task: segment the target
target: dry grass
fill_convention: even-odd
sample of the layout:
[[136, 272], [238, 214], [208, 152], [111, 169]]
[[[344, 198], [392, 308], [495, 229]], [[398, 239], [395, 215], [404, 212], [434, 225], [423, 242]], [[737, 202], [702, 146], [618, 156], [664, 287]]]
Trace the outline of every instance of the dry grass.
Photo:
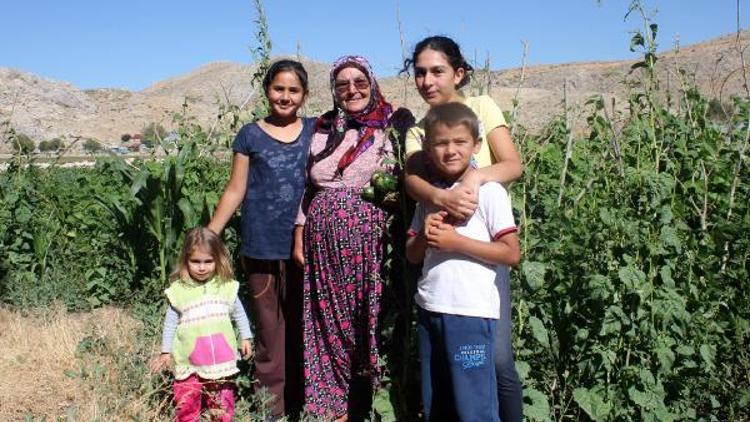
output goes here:
[[0, 345], [3, 350], [0, 367], [0, 420], [23, 420], [28, 417], [51, 420], [61, 419], [85, 421], [123, 419], [133, 417], [151, 419], [155, 416], [145, 403], [146, 397], [135, 397], [133, 385], [141, 373], [126, 374], [139, 366], [131, 361], [138, 347], [135, 340], [140, 323], [120, 308], [102, 308], [89, 313], [69, 313], [58, 306], [35, 314], [26, 315], [0, 308]]

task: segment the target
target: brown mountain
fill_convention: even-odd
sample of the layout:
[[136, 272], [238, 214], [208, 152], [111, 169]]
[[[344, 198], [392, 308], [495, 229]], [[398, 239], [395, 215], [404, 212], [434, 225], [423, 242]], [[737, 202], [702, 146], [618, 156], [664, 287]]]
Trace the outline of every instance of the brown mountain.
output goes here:
[[[250, 84], [253, 66], [232, 63], [213, 63], [201, 67], [191, 73], [162, 81], [142, 91], [136, 92], [118, 89], [81, 90], [67, 83], [54, 81], [13, 69], [0, 67], [0, 121], [9, 121], [17, 132], [26, 134], [39, 141], [56, 137], [71, 138], [77, 136], [96, 139], [107, 145], [119, 145], [121, 134], [136, 133], [153, 121], [170, 128], [172, 113], [180, 110], [184, 102], [188, 104], [190, 114], [196, 116], [200, 122], [208, 124], [215, 119], [219, 103], [241, 105], [256, 94]], [[562, 111], [563, 88], [567, 79], [568, 103], [574, 111], [573, 116], [580, 121], [581, 107], [585, 100], [595, 94], [605, 95], [608, 105], [613, 97], [617, 104], [625, 104], [626, 87], [623, 82], [635, 60], [588, 62], [533, 66], [490, 72], [490, 95], [506, 110], [510, 110], [513, 98], [518, 94], [517, 122], [533, 129], [538, 128]], [[744, 32], [738, 44], [735, 34], [659, 53], [658, 73], [661, 84], [675, 94], [683, 83], [694, 82], [705, 95], [727, 102], [732, 94], [744, 93], [741, 51], [750, 42], [750, 32]], [[303, 59], [310, 75], [311, 95], [304, 112], [309, 115], [318, 114], [330, 107], [331, 100], [328, 85], [328, 64]], [[411, 108], [418, 115], [426, 108], [410, 82], [395, 76], [379, 80], [384, 93], [393, 103]], [[477, 72], [475, 81], [468, 89], [470, 93], [487, 87], [487, 75]], [[8, 152], [7, 142], [1, 142], [0, 152]], [[521, 70], [525, 77], [519, 89]]]

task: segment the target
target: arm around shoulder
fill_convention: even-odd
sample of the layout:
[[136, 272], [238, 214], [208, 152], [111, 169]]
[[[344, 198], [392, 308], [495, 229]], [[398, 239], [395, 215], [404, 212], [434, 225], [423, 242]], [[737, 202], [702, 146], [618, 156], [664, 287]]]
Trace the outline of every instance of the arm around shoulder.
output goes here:
[[487, 142], [488, 142], [496, 163], [478, 170], [482, 184], [492, 181], [498, 182], [506, 185], [520, 178], [523, 173], [523, 166], [521, 158], [512, 140], [509, 128], [503, 125], [492, 129], [487, 136]]

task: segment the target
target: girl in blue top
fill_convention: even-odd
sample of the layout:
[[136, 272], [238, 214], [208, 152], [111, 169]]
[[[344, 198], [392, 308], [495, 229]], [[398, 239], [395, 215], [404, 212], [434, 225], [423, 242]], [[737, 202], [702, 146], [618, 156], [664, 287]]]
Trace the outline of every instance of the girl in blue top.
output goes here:
[[288, 338], [302, 332], [298, 322], [301, 303], [298, 295], [286, 289], [301, 285], [301, 281], [289, 281], [300, 277], [300, 272], [290, 260], [294, 223], [304, 189], [305, 169], [311, 136], [314, 131], [314, 119], [297, 117], [297, 113], [308, 94], [308, 76], [301, 63], [290, 60], [281, 60], [272, 64], [263, 81], [263, 87], [271, 109], [270, 115], [256, 122], [243, 126], [237, 135], [233, 145], [234, 153], [230, 178], [208, 228], [219, 234], [241, 203], [241, 246], [242, 262], [247, 278], [247, 287], [256, 340], [255, 365], [260, 387], [266, 387], [275, 397], [270, 409], [272, 417], [281, 417], [284, 413], [299, 406], [300, 380], [294, 365], [285, 365], [286, 360], [300, 362], [302, 352], [292, 348], [300, 348], [301, 339]]

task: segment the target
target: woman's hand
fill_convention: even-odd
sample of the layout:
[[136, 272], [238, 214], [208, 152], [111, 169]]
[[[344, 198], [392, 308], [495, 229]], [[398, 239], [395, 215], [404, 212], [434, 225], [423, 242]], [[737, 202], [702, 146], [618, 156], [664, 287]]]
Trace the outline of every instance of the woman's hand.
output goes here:
[[[450, 215], [459, 221], [463, 221], [471, 217], [475, 211], [478, 205], [478, 188], [466, 186], [463, 182], [450, 189], [442, 189], [437, 199], [436, 204], [440, 208], [444, 209]], [[473, 181], [468, 182], [473, 184]]]
[[462, 177], [459, 182], [459, 186], [465, 187], [467, 191], [474, 192], [478, 197], [478, 192], [482, 184], [487, 183], [481, 172], [480, 172], [473, 168], [469, 168]]
[[155, 356], [149, 361], [148, 366], [151, 373], [155, 373], [160, 372], [170, 367], [172, 363], [172, 358], [170, 353], [162, 353], [158, 356]]
[[305, 262], [303, 240], [303, 236], [304, 226], [296, 225], [294, 231], [294, 242], [292, 254], [292, 259], [300, 268], [304, 268]]
[[253, 349], [251, 341], [248, 339], [243, 339], [241, 342], [240, 348], [242, 356], [245, 360], [249, 360], [253, 355]]

